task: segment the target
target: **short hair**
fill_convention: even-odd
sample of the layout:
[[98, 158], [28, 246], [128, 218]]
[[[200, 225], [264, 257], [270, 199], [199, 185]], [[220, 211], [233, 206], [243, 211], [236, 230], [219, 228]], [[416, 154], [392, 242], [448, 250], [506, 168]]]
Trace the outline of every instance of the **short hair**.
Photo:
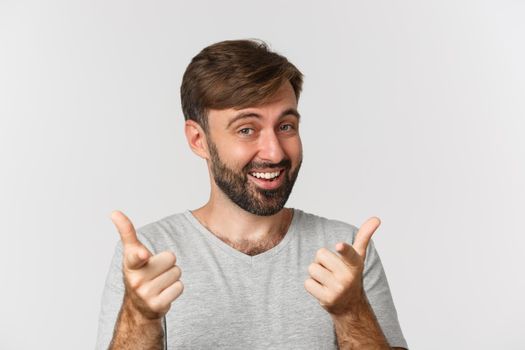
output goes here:
[[303, 74], [285, 57], [270, 50], [264, 41], [255, 39], [247, 40], [230, 40], [218, 42], [205, 48], [192, 59], [183, 76], [181, 87], [181, 103], [185, 120], [191, 119], [199, 123], [206, 133], [209, 131], [208, 120], [208, 109], [224, 109], [231, 108], [240, 109], [263, 104], [272, 97], [287, 79], [291, 83], [298, 102], [302, 88]]

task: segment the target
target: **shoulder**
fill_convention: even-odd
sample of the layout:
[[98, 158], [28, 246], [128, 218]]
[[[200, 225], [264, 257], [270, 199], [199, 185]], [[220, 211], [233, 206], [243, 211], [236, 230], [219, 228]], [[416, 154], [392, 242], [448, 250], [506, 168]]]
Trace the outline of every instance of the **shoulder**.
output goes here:
[[186, 217], [186, 212], [180, 212], [178, 213], [172, 214], [168, 216], [163, 217], [157, 220], [139, 227], [137, 230], [144, 233], [156, 233], [171, 232], [176, 231], [180, 224], [187, 220]]
[[299, 230], [303, 233], [309, 234], [317, 236], [322, 236], [325, 240], [330, 242], [345, 241], [352, 244], [358, 229], [355, 225], [346, 222], [339, 219], [331, 218], [311, 213], [309, 213], [299, 209], [294, 209], [295, 215], [298, 215], [297, 225]]
[[173, 242], [182, 237], [188, 230], [190, 224], [187, 215], [187, 211], [169, 215], [147, 224], [143, 225], [136, 229], [139, 240], [140, 240], [156, 252], [162, 251]]

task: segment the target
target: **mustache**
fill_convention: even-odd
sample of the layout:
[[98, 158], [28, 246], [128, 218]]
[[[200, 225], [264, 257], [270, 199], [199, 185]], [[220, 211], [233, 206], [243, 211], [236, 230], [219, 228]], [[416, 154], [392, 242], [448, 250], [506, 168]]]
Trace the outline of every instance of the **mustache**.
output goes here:
[[281, 168], [290, 169], [291, 167], [291, 160], [289, 159], [284, 159], [278, 163], [275, 164], [266, 162], [262, 163], [252, 162], [248, 164], [244, 167], [244, 171], [247, 172], [250, 170], [263, 169], [271, 168], [269, 169], [277, 168]]

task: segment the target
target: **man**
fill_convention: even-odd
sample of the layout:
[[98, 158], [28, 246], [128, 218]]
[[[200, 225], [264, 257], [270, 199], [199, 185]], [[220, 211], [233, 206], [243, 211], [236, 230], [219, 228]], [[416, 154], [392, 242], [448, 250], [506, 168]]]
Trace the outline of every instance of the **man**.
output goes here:
[[112, 212], [112, 219], [122, 238], [117, 246], [105, 287], [100, 318], [97, 348], [128, 349], [162, 349], [166, 344], [169, 349], [359, 349], [406, 348], [382, 265], [370, 239], [381, 222], [373, 216], [357, 230], [355, 226], [284, 207], [298, 175], [302, 160], [302, 146], [299, 131], [300, 116], [297, 105], [302, 87], [302, 73], [284, 57], [268, 50], [264, 43], [246, 40], [220, 42], [203, 49], [192, 61], [184, 74], [181, 91], [187, 141], [192, 151], [207, 162], [211, 186], [210, 200], [201, 208], [170, 216], [136, 230], [130, 221], [122, 212]]

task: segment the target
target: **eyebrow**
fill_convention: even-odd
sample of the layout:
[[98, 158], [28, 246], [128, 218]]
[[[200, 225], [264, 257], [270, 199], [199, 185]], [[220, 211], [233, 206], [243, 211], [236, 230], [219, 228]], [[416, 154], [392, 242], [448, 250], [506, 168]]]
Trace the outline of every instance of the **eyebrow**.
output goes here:
[[[257, 113], [253, 112], [241, 112], [238, 114], [229, 121], [227, 127], [228, 128], [235, 122], [241, 119], [248, 118], [261, 118], [261, 115]], [[294, 108], [288, 108], [279, 115], [278, 119], [280, 119], [288, 115], [291, 115], [295, 116], [299, 121], [300, 119], [300, 115], [298, 111]]]

